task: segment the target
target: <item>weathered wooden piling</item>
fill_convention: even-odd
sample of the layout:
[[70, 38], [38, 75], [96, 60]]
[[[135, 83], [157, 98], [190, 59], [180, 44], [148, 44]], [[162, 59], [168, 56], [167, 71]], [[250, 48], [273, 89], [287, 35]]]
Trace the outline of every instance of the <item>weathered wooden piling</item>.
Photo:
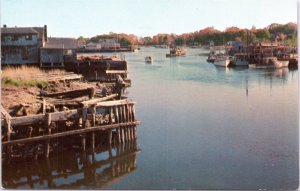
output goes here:
[[[6, 133], [2, 140], [2, 146], [5, 147], [5, 156], [11, 156], [10, 152], [11, 146], [18, 147], [31, 143], [36, 143], [34, 144], [35, 149], [33, 153], [36, 158], [41, 154], [48, 158], [54, 145], [51, 140], [55, 138], [56, 140], [66, 137], [74, 137], [76, 143], [76, 137], [80, 136], [81, 147], [83, 151], [86, 151], [87, 144], [89, 144], [91, 149], [95, 149], [96, 136], [106, 136], [107, 142], [108, 145], [113, 146], [119, 144], [124, 144], [135, 140], [135, 131], [132, 127], [137, 125], [140, 123], [135, 119], [134, 108], [135, 102], [128, 100], [114, 100], [116, 101], [92, 102], [86, 102], [76, 109], [48, 113], [44, 113], [44, 106], [42, 106], [42, 114], [24, 116], [20, 117], [9, 117], [9, 114], [5, 114], [6, 117], [2, 120]], [[29, 133], [20, 136], [24, 130]], [[12, 132], [14, 132], [14, 137], [10, 136]], [[102, 135], [97, 132], [104, 132]], [[43, 105], [47, 105], [46, 104], [43, 100]], [[42, 127], [37, 124], [43, 124]], [[65, 123], [69, 123], [68, 127]]]

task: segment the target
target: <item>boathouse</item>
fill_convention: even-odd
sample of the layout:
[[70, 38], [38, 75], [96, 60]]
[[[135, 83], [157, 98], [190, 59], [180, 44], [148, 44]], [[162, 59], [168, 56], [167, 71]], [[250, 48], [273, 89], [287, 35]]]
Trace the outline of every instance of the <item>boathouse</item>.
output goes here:
[[53, 68], [54, 67], [59, 68], [63, 68], [64, 66], [65, 59], [73, 58], [76, 53], [76, 49], [79, 47], [79, 43], [77, 39], [73, 38], [57, 38], [49, 37], [47, 42], [40, 50], [40, 67], [49, 67]]
[[39, 52], [40, 48], [47, 42], [47, 24], [43, 27], [7, 27], [5, 24], [1, 29], [1, 61], [2, 65], [6, 65], [35, 64], [39, 64]]

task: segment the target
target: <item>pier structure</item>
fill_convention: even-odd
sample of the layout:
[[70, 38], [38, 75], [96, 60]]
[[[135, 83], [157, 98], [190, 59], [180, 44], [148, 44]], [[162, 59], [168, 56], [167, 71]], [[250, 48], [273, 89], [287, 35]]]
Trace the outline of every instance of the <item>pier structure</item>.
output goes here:
[[[81, 146], [82, 150], [86, 150], [86, 145], [89, 144], [94, 150], [95, 146], [95, 139], [99, 138], [103, 140], [106, 145], [115, 145], [137, 140], [136, 127], [140, 122], [136, 119], [135, 108], [134, 106], [135, 102], [130, 100], [122, 100], [106, 101], [102, 102], [103, 98], [96, 99], [82, 102], [80, 108], [65, 111], [55, 112], [45, 112], [41, 114], [18, 117], [12, 117], [6, 112], [4, 108], [1, 109], [2, 115], [2, 136], [3, 158], [20, 157], [24, 157], [25, 158], [30, 155], [36, 159], [43, 155], [48, 158], [54, 148], [63, 144], [66, 139], [70, 143], [75, 145], [79, 143]], [[72, 137], [71, 140], [64, 138], [66, 137]], [[47, 108], [44, 104], [43, 108]], [[109, 95], [108, 99], [112, 97]]]

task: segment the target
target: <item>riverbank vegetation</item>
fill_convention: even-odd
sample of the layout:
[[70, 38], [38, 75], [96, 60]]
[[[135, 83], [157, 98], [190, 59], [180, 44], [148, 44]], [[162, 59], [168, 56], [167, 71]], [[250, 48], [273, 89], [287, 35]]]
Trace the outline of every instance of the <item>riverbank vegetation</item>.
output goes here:
[[236, 27], [229, 27], [224, 31], [217, 30], [213, 27], [209, 27], [193, 32], [181, 34], [170, 34], [162, 33], [154, 35], [155, 36], [138, 37], [132, 34], [128, 34], [120, 33], [122, 34], [113, 33], [98, 35], [91, 38], [87, 38], [81, 37], [78, 38], [82, 43], [99, 42], [99, 39], [115, 39], [119, 42], [121, 46], [138, 45], [166, 45], [173, 44], [177, 45], [204, 46], [208, 45], [213, 42], [215, 46], [216, 45], [222, 45], [230, 41], [240, 41], [252, 43], [259, 42], [273, 42], [291, 46], [297, 46], [297, 24], [293, 23], [281, 24], [274, 23], [266, 27], [258, 29], [254, 26], [250, 29], [243, 29]]
[[47, 75], [60, 74], [64, 73], [64, 71], [56, 70], [48, 70], [50, 71], [41, 70], [40, 68], [31, 66], [22, 66], [20, 67], [6, 67], [2, 72], [2, 77], [1, 82], [2, 86], [5, 85], [10, 85], [18, 87], [37, 87], [41, 89], [47, 86], [48, 84], [47, 80], [40, 79], [37, 77]]

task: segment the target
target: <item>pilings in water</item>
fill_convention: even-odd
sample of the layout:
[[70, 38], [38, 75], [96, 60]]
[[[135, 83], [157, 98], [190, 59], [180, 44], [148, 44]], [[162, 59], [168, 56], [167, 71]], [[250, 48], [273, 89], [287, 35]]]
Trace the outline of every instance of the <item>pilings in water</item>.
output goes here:
[[[67, 150], [67, 151], [58, 153], [53, 157], [48, 158], [44, 160], [32, 161], [17, 160], [12, 162], [12, 164], [3, 163], [2, 167], [3, 171], [2, 186], [7, 189], [12, 189], [27, 188], [32, 189], [36, 188], [43, 189], [72, 189], [87, 185], [88, 184], [95, 184], [97, 181], [97, 188], [100, 188], [132, 172], [137, 168], [136, 157], [139, 151], [137, 144], [135, 141], [125, 144], [121, 144], [110, 147], [97, 147], [94, 151], [87, 149], [87, 152], [79, 152]], [[63, 178], [63, 185], [60, 180]], [[111, 153], [108, 156], [107, 153]], [[100, 177], [106, 177], [103, 179]]]
[[11, 117], [4, 114], [5, 110], [3, 110], [2, 115], [6, 116], [2, 121], [2, 138], [3, 158], [18, 157], [25, 157], [32, 156], [35, 158], [42, 156], [48, 158], [51, 152], [62, 145], [79, 145], [84, 152], [88, 145], [90, 149], [95, 149], [96, 140], [100, 140], [104, 145], [114, 146], [131, 142], [136, 140], [136, 126], [140, 123], [135, 116], [135, 102], [128, 100], [121, 100], [98, 102], [92, 100], [83, 102], [79, 108], [71, 110], [56, 112], [45, 113], [34, 115], [18, 117]]

